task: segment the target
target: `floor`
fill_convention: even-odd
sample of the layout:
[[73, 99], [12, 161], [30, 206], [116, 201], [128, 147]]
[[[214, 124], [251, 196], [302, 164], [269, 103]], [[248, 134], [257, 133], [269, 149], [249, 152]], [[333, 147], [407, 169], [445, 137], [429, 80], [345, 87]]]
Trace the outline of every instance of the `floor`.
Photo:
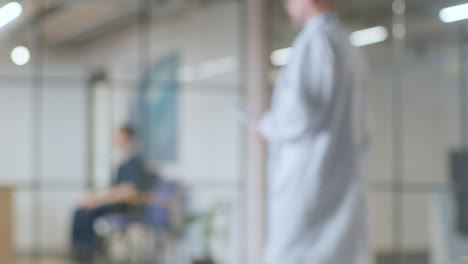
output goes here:
[[[72, 262], [62, 258], [44, 258], [40, 260], [34, 260], [30, 258], [16, 258], [16, 259], [6, 262], [5, 263], [6, 264], [75, 264]], [[2, 264], [4, 264], [4, 263], [3, 261]]]
[[377, 258], [377, 263], [380, 264], [425, 264], [429, 263], [429, 260], [427, 254], [422, 253], [420, 254], [406, 254], [402, 256], [401, 256], [397, 259], [391, 256], [382, 256]]
[[[416, 254], [410, 255], [402, 256], [399, 262], [392, 262], [396, 260], [389, 256], [383, 257], [385, 256], [379, 257], [377, 263], [380, 264], [395, 264], [393, 263], [402, 264], [427, 264], [428, 262], [427, 256], [422, 254]], [[73, 262], [62, 258], [54, 257], [49, 258], [44, 258], [41, 260], [33, 260], [30, 258], [18, 258], [13, 261], [5, 262], [1, 261], [0, 264], [74, 264]]]

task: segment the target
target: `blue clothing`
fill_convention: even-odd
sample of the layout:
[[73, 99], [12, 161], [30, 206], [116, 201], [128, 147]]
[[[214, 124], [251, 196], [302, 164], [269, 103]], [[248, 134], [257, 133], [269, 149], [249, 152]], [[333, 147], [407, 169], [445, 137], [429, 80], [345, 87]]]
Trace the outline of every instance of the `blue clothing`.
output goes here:
[[[144, 221], [150, 225], [159, 228], [168, 229], [172, 228], [171, 225], [171, 215], [167, 207], [158, 205], [149, 204], [146, 208], [145, 217]], [[177, 199], [180, 191], [179, 185], [175, 182], [166, 181], [160, 180], [158, 184], [153, 187], [153, 193], [157, 195], [159, 199], [164, 199], [168, 201]]]
[[117, 171], [117, 174], [114, 181], [112, 182], [112, 186], [118, 185], [124, 183], [130, 183], [134, 185], [137, 190], [142, 191], [147, 191], [152, 188], [152, 183], [151, 178], [145, 171], [143, 160], [137, 154], [127, 161], [120, 165]]
[[87, 262], [91, 261], [98, 246], [97, 241], [97, 236], [94, 230], [93, 225], [94, 221], [98, 218], [104, 215], [115, 212], [119, 210], [119, 206], [104, 206], [94, 209], [88, 210], [82, 209], [75, 211], [72, 228], [72, 250], [74, 257], [78, 260]]
[[[72, 230], [72, 251], [75, 257], [82, 260], [90, 261], [95, 253], [98, 246], [97, 243], [97, 236], [94, 230], [93, 225], [94, 221], [99, 217], [113, 213], [128, 213], [129, 207], [122, 205], [108, 205], [88, 210], [84, 209], [77, 210], [74, 215]], [[140, 191], [146, 191], [152, 187], [152, 179], [146, 174], [142, 159], [138, 156], [134, 156], [119, 166], [115, 179], [111, 185], [116, 186], [120, 184], [128, 183], [132, 184]]]

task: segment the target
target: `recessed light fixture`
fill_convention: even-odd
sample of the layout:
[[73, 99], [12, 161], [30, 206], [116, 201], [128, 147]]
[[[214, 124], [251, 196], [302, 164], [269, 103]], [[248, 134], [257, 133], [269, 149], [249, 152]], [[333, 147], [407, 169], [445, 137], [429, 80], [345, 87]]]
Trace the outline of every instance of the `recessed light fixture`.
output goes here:
[[30, 53], [28, 49], [26, 47], [22, 46], [17, 46], [19, 47], [15, 47], [11, 52], [11, 58], [13, 62], [17, 65], [24, 65], [28, 63], [30, 59]]
[[0, 27], [2, 27], [9, 23], [13, 20], [20, 16], [22, 12], [22, 5], [16, 2], [10, 2], [2, 7], [1, 9], [0, 7]]
[[468, 3], [464, 4], [445, 8], [443, 8], [439, 13], [440, 20], [446, 23], [456, 22], [461, 20], [468, 19]]
[[271, 56], [270, 57], [271, 62], [273, 65], [278, 67], [286, 65], [289, 60], [290, 57], [292, 52], [292, 48], [290, 47], [287, 48], [279, 49], [272, 52]]
[[[370, 28], [353, 32], [350, 36], [350, 41], [353, 46], [359, 47], [368, 45], [384, 41], [388, 38], [388, 32], [386, 28], [382, 26], [378, 26], [376, 27]], [[291, 46], [286, 48], [276, 50], [271, 53], [270, 60], [273, 65], [278, 67], [283, 66], [287, 64], [290, 58], [291, 54], [293, 50]]]
[[351, 33], [350, 37], [350, 41], [353, 46], [359, 47], [377, 43], [382, 42], [386, 40], [388, 36], [388, 32], [386, 28], [382, 26], [378, 26], [370, 28], [361, 30]]

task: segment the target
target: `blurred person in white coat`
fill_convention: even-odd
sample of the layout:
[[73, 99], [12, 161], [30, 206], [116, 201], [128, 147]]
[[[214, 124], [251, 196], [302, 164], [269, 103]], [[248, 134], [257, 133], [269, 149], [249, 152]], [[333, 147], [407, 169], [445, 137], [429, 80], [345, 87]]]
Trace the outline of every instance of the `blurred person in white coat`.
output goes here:
[[366, 81], [363, 61], [355, 48], [350, 45], [349, 36], [333, 13], [334, 0], [289, 0], [284, 3], [293, 23], [302, 29], [293, 44], [291, 57], [288, 64], [282, 68], [275, 87], [270, 108], [257, 124], [256, 130], [269, 144], [268, 189], [268, 226], [265, 264], [372, 264], [373, 260], [369, 238], [365, 160], [369, 144], [369, 135], [367, 127], [366, 94]]

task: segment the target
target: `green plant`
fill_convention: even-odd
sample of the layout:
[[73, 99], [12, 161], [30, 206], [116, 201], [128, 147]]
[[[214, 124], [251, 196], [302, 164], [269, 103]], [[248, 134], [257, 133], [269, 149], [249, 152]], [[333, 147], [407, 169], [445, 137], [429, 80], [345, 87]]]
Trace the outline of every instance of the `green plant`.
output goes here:
[[211, 247], [212, 240], [216, 232], [214, 224], [215, 219], [218, 214], [222, 212], [228, 212], [230, 208], [228, 204], [220, 204], [215, 205], [209, 210], [203, 213], [189, 215], [186, 219], [186, 225], [190, 225], [197, 222], [201, 222], [203, 233], [203, 257], [205, 260], [209, 260], [213, 261], [213, 255]]

